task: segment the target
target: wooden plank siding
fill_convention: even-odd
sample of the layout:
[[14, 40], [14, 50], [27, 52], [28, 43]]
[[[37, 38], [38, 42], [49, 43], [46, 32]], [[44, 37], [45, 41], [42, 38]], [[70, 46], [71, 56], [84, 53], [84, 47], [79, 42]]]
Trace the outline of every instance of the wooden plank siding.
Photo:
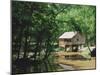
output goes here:
[[78, 32], [71, 38], [66, 38], [68, 37], [67, 35], [65, 39], [65, 35], [64, 38], [59, 38], [59, 47], [64, 47], [65, 48], [67, 46], [72, 46], [73, 44], [73, 46], [77, 45], [81, 45], [85, 44], [85, 37], [79, 33]]
[[71, 40], [72, 40], [72, 44], [75, 45], [81, 45], [85, 43], [85, 37], [84, 36], [79, 34], [78, 32]]

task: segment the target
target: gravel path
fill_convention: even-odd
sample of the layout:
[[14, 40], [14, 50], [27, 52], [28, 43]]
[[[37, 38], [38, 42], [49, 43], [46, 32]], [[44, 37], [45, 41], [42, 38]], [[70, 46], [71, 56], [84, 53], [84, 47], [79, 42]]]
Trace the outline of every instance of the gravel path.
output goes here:
[[65, 70], [76, 70], [71, 66], [62, 64], [58, 64]]

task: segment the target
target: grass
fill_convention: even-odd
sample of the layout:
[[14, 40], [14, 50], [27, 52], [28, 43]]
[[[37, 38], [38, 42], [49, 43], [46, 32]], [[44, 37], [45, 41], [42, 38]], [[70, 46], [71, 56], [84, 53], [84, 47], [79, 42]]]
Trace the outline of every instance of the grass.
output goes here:
[[89, 50], [85, 50], [81, 52], [81, 55], [84, 57], [89, 59], [90, 58], [91, 58]]
[[[96, 60], [95, 57], [91, 57], [89, 53], [90, 53], [89, 50], [83, 50], [82, 52], [78, 53], [83, 56], [84, 58], [88, 58], [88, 59], [84, 59], [84, 60], [71, 60], [70, 58], [69, 60], [65, 59], [65, 56], [67, 54], [67, 55], [72, 55], [75, 54], [74, 52], [73, 53], [72, 52], [69, 52], [69, 53], [68, 52], [60, 51], [55, 53], [55, 56], [58, 56], [58, 57], [56, 57], [56, 62], [55, 62], [56, 64], [64, 64], [64, 65], [69, 65], [75, 68], [75, 70], [82, 70], [82, 69], [95, 69], [96, 68], [96, 65], [95, 65], [96, 64]], [[76, 53], [77, 54], [77, 53]], [[91, 59], [90, 59], [91, 58]]]
[[76, 69], [74, 70], [87, 69], [95, 69], [95, 58], [90, 59], [92, 60], [82, 60], [84, 61], [79, 60], [75, 61], [76, 60], [64, 60], [62, 59], [61, 61], [61, 59], [56, 63], [60, 64], [58, 63], [63, 64], [72, 66]]

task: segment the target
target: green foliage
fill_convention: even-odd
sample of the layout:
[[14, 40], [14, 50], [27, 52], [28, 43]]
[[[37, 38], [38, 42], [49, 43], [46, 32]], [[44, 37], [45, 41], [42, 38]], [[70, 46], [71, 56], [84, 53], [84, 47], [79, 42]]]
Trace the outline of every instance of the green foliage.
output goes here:
[[63, 32], [68, 31], [79, 31], [79, 32], [84, 34], [86, 37], [88, 42], [89, 40], [90, 44], [92, 42], [93, 43], [94, 42], [95, 44], [96, 36], [96, 7], [94, 6], [88, 6], [82, 5], [84, 6], [78, 5], [70, 5], [69, 9], [65, 9], [64, 11], [66, 10], [67, 12], [62, 12], [59, 14], [58, 15], [56, 18], [56, 19], [61, 21], [64, 22], [60, 24], [59, 22], [60, 26], [61, 33], [63, 30]]
[[[38, 63], [36, 64], [37, 61], [45, 64], [45, 62], [48, 63], [48, 59], [51, 52], [55, 50], [55, 43], [58, 43], [58, 37], [63, 33], [67, 31], [78, 31], [83, 34], [84, 34], [88, 43], [89, 44], [94, 43], [95, 45], [96, 35], [96, 22], [95, 24], [96, 18], [96, 8], [95, 6], [77, 5], [70, 5], [50, 3], [25, 2], [17, 1], [12, 1], [12, 48], [13, 54], [16, 50], [17, 54], [16, 56], [19, 56], [16, 58], [20, 59], [21, 52], [25, 53], [22, 56], [22, 58], [28, 58], [28, 52], [30, 52], [30, 50], [33, 54], [30, 59], [32, 58], [36, 65], [33, 66], [35, 67], [39, 66]], [[38, 72], [42, 71], [42, 69], [38, 69]], [[44, 66], [45, 67], [47, 71], [48, 70], [47, 67]], [[56, 50], [61, 50], [59, 49], [58, 49]], [[36, 71], [35, 69], [34, 72]]]

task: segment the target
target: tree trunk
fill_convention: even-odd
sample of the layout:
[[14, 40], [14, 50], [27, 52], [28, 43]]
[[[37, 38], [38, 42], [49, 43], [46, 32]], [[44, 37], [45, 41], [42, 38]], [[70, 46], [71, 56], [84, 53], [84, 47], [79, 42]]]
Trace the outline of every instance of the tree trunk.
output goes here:
[[26, 58], [27, 54], [28, 44], [27, 40], [28, 38], [28, 34], [27, 36], [28, 32], [28, 26], [26, 26], [25, 36], [25, 40], [24, 51], [24, 58]]
[[86, 43], [89, 50], [91, 56], [91, 49], [90, 49], [87, 37], [87, 34], [86, 37]]
[[22, 30], [21, 28], [20, 33], [19, 38], [20, 36], [19, 40], [20, 44], [18, 52], [18, 56], [17, 59], [19, 59], [20, 55], [21, 46], [22, 36]]

